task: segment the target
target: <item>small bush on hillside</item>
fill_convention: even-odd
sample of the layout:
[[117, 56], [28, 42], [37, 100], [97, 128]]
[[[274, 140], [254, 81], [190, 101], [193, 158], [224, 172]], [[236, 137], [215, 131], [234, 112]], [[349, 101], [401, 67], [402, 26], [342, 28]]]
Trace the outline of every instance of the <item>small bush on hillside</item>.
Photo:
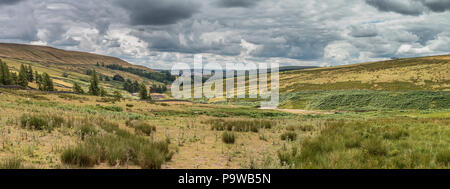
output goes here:
[[235, 142], [236, 137], [234, 133], [233, 132], [229, 132], [225, 131], [222, 135], [222, 141], [227, 144], [234, 144]]

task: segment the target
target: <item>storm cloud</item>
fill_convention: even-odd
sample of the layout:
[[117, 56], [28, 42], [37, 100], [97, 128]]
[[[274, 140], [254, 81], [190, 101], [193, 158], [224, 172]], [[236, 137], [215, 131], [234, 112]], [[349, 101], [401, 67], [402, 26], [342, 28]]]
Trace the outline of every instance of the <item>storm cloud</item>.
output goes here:
[[157, 0], [128, 0], [126, 1], [117, 1], [117, 4], [125, 9], [129, 12], [130, 16], [130, 21], [132, 25], [162, 25], [173, 24], [180, 20], [191, 18], [193, 14], [197, 12], [200, 7], [200, 4], [194, 3], [192, 1], [182, 0], [163, 0], [165, 1]]
[[261, 0], [217, 0], [216, 4], [218, 7], [231, 8], [236, 7], [240, 7], [247, 8], [256, 6], [259, 2]]
[[381, 11], [390, 12], [395, 12], [400, 14], [417, 16], [429, 11], [434, 12], [442, 12], [450, 10], [450, 1], [446, 0], [366, 0], [366, 3], [376, 8]]
[[69, 0], [15, 1], [0, 1], [0, 42], [7, 42], [46, 45], [69, 50], [83, 51], [119, 57], [132, 63], [157, 68], [169, 68], [176, 62], [190, 63], [194, 54], [202, 54], [207, 62], [227, 63], [232, 62], [279, 63], [283, 65], [315, 65], [322, 66], [347, 64], [388, 59], [392, 57], [404, 57], [449, 54], [450, 28], [450, 13], [448, 0], [336, 0], [310, 1], [286, 0], [215, 0], [211, 1], [195, 0], [85, 0], [73, 1]]

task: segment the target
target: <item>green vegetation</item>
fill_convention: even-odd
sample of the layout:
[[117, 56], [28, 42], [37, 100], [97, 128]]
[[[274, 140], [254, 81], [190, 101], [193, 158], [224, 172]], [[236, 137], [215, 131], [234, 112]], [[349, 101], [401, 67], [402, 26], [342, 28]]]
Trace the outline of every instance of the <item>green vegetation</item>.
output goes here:
[[234, 144], [236, 139], [236, 137], [235, 133], [226, 131], [222, 133], [222, 141], [227, 144]]
[[401, 92], [383, 91], [375, 91], [362, 90], [358, 91], [313, 91], [289, 93], [281, 97], [281, 107], [292, 108], [319, 110], [380, 110], [401, 109], [405, 110], [412, 109], [416, 110], [435, 109], [450, 109], [450, 92], [440, 91], [442, 92], [424, 91]]
[[171, 75], [168, 71], [154, 72], [149, 72], [145, 70], [135, 68], [127, 67], [126, 68], [119, 65], [114, 64], [112, 65], [108, 65], [106, 66], [107, 68], [115, 70], [119, 70], [135, 74], [146, 78], [152, 80], [158, 81], [164, 83], [170, 83], [174, 81], [175, 79], [175, 77]]
[[295, 168], [408, 168], [448, 168], [448, 148], [450, 132], [447, 127], [450, 123], [448, 119], [439, 120], [398, 118], [384, 118], [362, 121], [329, 121], [326, 128], [321, 131], [319, 136], [302, 141], [300, 151], [295, 145], [292, 149], [284, 148], [277, 152], [281, 163], [295, 166]]
[[284, 133], [280, 136], [282, 141], [283, 140], [295, 141], [297, 137], [297, 134], [296, 133], [292, 131], [289, 131]]

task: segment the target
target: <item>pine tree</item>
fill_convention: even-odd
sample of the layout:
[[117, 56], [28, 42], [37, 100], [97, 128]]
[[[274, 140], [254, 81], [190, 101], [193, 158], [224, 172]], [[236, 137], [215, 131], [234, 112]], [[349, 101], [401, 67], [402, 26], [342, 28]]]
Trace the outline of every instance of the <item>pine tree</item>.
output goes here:
[[9, 70], [9, 69], [8, 65], [4, 62], [0, 60], [0, 84], [6, 85], [10, 85], [14, 83], [12, 83], [11, 72]]
[[139, 97], [140, 95], [141, 100], [147, 100], [148, 98], [148, 94], [146, 86], [145, 87], [144, 83], [141, 83], [139, 93]]
[[100, 95], [99, 80], [98, 76], [95, 70], [92, 70], [90, 83], [89, 90], [89, 94], [96, 96], [99, 96]]
[[27, 71], [27, 78], [29, 82], [33, 82], [34, 78], [33, 75], [33, 71], [31, 65], [29, 65]]
[[28, 85], [27, 68], [22, 64], [20, 68], [19, 73], [17, 84], [23, 87], [27, 87]]
[[14, 72], [15, 73], [11, 73], [11, 77], [12, 81], [11, 84], [13, 85], [17, 85], [18, 79], [18, 77], [16, 73]]
[[54, 91], [54, 87], [53, 82], [49, 75], [48, 74], [44, 72], [41, 77], [42, 77], [42, 85], [41, 90], [46, 91]]
[[80, 94], [84, 94], [85, 92], [84, 91], [79, 84], [75, 82], [73, 85], [73, 92]]

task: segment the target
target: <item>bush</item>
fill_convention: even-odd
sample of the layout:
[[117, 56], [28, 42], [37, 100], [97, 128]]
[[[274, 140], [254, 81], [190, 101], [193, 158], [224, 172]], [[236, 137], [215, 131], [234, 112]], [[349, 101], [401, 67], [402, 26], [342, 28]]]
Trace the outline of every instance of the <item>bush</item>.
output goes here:
[[284, 140], [295, 141], [297, 137], [297, 134], [295, 132], [290, 131], [283, 133], [281, 136], [281, 140]]
[[227, 144], [234, 144], [235, 142], [236, 137], [234, 133], [233, 132], [229, 132], [225, 131], [222, 135], [222, 141]]

